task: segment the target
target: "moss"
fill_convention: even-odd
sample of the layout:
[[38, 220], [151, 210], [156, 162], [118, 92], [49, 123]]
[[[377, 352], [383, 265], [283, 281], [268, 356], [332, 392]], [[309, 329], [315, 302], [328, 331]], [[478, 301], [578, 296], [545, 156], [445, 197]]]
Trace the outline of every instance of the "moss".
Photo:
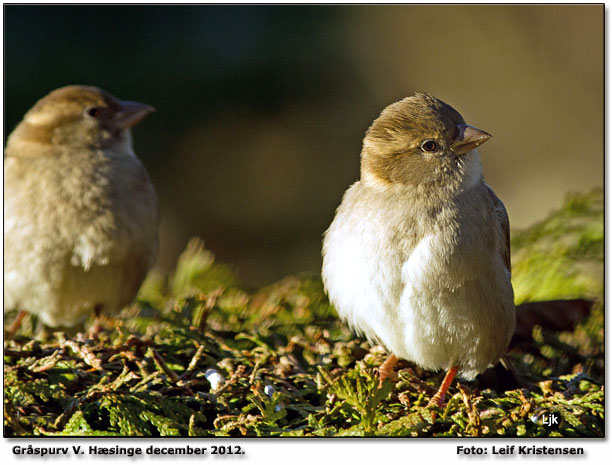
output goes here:
[[512, 234], [513, 285], [517, 303], [532, 301], [566, 298], [596, 298], [603, 294], [604, 234], [603, 219], [603, 190], [596, 190], [586, 195], [572, 194], [568, 196], [563, 207], [544, 220], [525, 230]]
[[[5, 339], [5, 436], [71, 435], [84, 436], [395, 436], [418, 437], [603, 437], [604, 425], [603, 398], [603, 194], [598, 191], [585, 195], [571, 195], [561, 209], [533, 227], [513, 234], [513, 276], [517, 301], [578, 297], [596, 300], [589, 317], [569, 332], [549, 332], [536, 325], [530, 338], [509, 354], [517, 370], [535, 387], [531, 390], [515, 388], [494, 390], [481, 379], [473, 383], [453, 385], [445, 410], [425, 407], [441, 379], [443, 373], [430, 373], [403, 361], [397, 380], [379, 387], [375, 371], [385, 357], [384, 351], [352, 335], [329, 304], [318, 276], [293, 276], [256, 291], [245, 290], [229, 267], [218, 264], [199, 240], [191, 241], [172, 275], [151, 274], [142, 288], [137, 303], [124, 310], [95, 341], [60, 333], [47, 337], [33, 335], [29, 323], [17, 337]], [[544, 425], [544, 417], [557, 414], [562, 423], [554, 429]]]

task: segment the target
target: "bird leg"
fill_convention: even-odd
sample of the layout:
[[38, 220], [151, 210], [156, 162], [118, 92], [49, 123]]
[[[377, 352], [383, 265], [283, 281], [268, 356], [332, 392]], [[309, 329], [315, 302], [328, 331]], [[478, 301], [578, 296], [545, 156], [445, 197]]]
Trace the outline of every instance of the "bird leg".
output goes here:
[[458, 370], [457, 366], [451, 366], [447, 372], [438, 390], [434, 396], [433, 396], [427, 406], [437, 406], [441, 408], [443, 406], [446, 393], [452, 382]]
[[398, 361], [397, 357], [392, 354], [379, 366], [379, 388], [381, 388], [385, 379], [389, 378], [392, 379], [396, 376], [393, 370], [395, 366]]
[[19, 329], [23, 320], [27, 314], [27, 310], [20, 310], [14, 321], [8, 329], [8, 332], [12, 334], [17, 332]]
[[94, 340], [98, 338], [99, 333], [103, 330], [103, 325], [102, 323], [103, 319], [102, 312], [102, 308], [99, 304], [94, 307], [93, 313], [94, 311], [94, 320], [87, 334], [87, 337]]

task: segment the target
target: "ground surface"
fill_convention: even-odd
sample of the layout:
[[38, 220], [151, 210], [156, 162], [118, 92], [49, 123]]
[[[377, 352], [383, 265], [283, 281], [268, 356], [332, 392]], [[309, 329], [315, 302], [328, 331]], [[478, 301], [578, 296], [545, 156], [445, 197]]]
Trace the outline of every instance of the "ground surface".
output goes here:
[[[244, 290], [229, 267], [217, 264], [201, 243], [192, 240], [170, 277], [151, 274], [141, 291], [138, 303], [124, 310], [95, 341], [78, 334], [56, 333], [45, 337], [32, 334], [33, 319], [27, 320], [19, 335], [4, 338], [4, 423], [6, 436], [60, 435], [167, 436], [411, 436], [602, 437], [604, 433], [603, 236], [603, 193], [569, 196], [564, 208], [530, 229], [513, 233], [513, 279], [517, 302], [585, 298], [594, 302], [589, 313], [573, 307], [541, 315], [534, 321], [518, 321], [522, 331], [508, 357], [523, 379], [523, 388], [491, 371], [472, 383], [453, 383], [445, 410], [425, 408], [444, 374], [426, 372], [407, 362], [400, 364], [399, 379], [378, 389], [377, 368], [386, 356], [384, 350], [355, 336], [337, 319], [325, 296], [318, 276], [289, 277], [264, 289]], [[560, 420], [560, 425], [545, 425], [551, 415]], [[571, 322], [586, 313], [578, 325]]]

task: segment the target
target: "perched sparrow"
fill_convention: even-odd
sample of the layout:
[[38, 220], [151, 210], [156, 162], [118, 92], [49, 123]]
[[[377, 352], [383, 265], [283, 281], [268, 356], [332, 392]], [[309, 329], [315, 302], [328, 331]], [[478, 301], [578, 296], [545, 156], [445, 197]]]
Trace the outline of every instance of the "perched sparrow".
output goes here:
[[92, 313], [117, 311], [132, 300], [156, 257], [158, 246], [158, 206], [154, 188], [144, 167], [133, 152], [130, 129], [154, 109], [142, 103], [119, 100], [96, 87], [68, 86], [54, 91], [36, 103], [9, 137], [5, 150], [4, 171], [4, 310], [17, 309], [39, 315], [42, 322], [51, 327], [77, 325]]
[[442, 405], [446, 391], [456, 373], [469, 380], [498, 361], [507, 349], [515, 327], [515, 310], [510, 275], [509, 225], [505, 207], [484, 180], [479, 156], [475, 148], [489, 139], [490, 134], [466, 124], [461, 115], [449, 105], [430, 95], [418, 93], [386, 107], [365, 134], [361, 156], [361, 179], [348, 189], [324, 238], [322, 278], [330, 299], [340, 315], [350, 326], [370, 339], [385, 346], [392, 355], [381, 367], [381, 376], [387, 376], [398, 357], [414, 362], [428, 370], [447, 369], [446, 377], [430, 404]]

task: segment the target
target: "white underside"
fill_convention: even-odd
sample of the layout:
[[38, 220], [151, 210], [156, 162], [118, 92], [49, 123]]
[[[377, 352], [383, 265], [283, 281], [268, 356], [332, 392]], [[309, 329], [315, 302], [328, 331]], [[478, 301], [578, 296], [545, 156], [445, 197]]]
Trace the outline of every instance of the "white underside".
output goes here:
[[514, 329], [514, 305], [509, 273], [498, 254], [466, 246], [462, 251], [451, 238], [435, 232], [434, 227], [415, 244], [402, 243], [414, 224], [409, 214], [397, 206], [383, 209], [373, 205], [371, 199], [362, 206], [348, 192], [344, 200], [352, 205], [348, 208], [340, 208], [325, 237], [322, 275], [330, 300], [340, 315], [352, 328], [384, 346], [397, 357], [412, 361], [429, 370], [446, 369], [458, 365], [462, 377], [470, 379], [497, 362], [506, 349]]

